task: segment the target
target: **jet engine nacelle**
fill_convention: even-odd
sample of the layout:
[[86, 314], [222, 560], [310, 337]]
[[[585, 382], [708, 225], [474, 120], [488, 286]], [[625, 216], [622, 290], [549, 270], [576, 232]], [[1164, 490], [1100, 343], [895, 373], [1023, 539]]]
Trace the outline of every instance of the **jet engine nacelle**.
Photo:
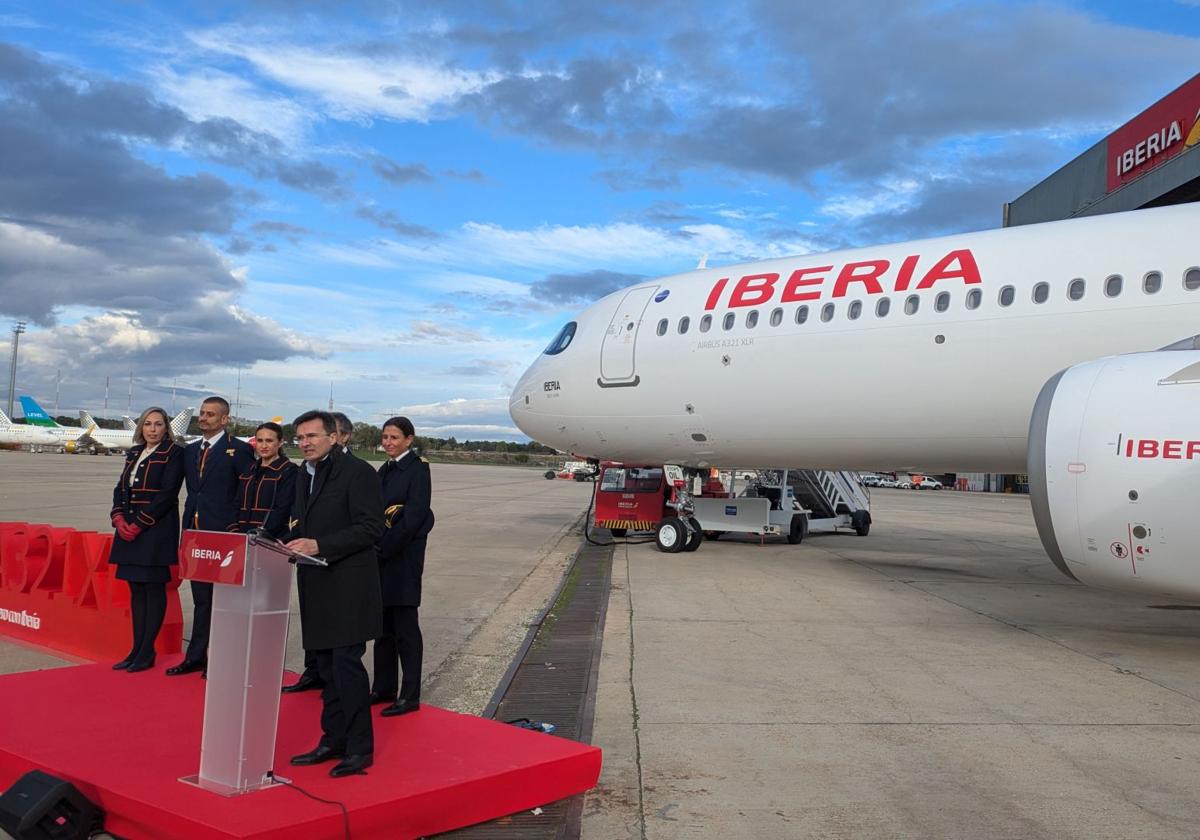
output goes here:
[[1055, 375], [1044, 385], [1033, 410], [1029, 442], [1029, 479], [1035, 520], [1042, 543], [1056, 566], [1068, 576], [1086, 584], [1200, 600], [1200, 351], [1167, 350], [1106, 358], [1074, 366]]

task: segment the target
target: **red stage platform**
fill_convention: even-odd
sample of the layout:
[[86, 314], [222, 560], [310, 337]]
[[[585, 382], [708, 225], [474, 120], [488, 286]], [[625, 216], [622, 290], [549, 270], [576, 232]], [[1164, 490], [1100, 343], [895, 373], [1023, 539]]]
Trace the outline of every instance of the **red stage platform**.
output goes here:
[[[346, 834], [341, 810], [282, 786], [227, 799], [176, 780], [198, 771], [204, 684], [197, 676], [165, 677], [161, 668], [133, 675], [113, 670], [106, 663], [0, 676], [0, 789], [5, 789], [28, 770], [41, 769], [70, 781], [107, 812], [106, 829], [124, 838], [342, 838]], [[375, 764], [366, 775], [335, 779], [328, 776], [329, 764], [305, 768], [289, 766], [288, 757], [311, 749], [318, 741], [320, 700], [317, 692], [282, 696], [275, 770], [318, 798], [341, 801], [349, 811], [350, 830], [354, 838], [413, 838], [454, 829], [551, 802], [590, 789], [597, 781], [602, 760], [599, 748], [433, 707], [396, 718], [375, 717]]]

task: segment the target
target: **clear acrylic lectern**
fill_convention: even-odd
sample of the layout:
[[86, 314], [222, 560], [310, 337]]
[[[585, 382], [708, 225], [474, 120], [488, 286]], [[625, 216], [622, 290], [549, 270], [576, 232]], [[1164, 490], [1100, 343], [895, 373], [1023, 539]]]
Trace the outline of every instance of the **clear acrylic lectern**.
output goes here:
[[[223, 795], [236, 795], [271, 786], [275, 747], [293, 575], [292, 562], [324, 562], [283, 550], [280, 543], [247, 535], [186, 530], [180, 548], [183, 577], [215, 583], [212, 612], [199, 775], [180, 779]], [[244, 574], [238, 574], [243, 563]]]

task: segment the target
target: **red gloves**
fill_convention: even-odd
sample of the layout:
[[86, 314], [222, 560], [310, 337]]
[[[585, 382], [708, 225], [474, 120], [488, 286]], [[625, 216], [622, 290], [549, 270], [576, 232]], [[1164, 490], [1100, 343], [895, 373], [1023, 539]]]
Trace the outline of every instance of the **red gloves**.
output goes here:
[[119, 537], [126, 541], [133, 541], [143, 530], [138, 524], [132, 524], [125, 520], [124, 516], [120, 514], [115, 514], [112, 518], [113, 524], [117, 531]]

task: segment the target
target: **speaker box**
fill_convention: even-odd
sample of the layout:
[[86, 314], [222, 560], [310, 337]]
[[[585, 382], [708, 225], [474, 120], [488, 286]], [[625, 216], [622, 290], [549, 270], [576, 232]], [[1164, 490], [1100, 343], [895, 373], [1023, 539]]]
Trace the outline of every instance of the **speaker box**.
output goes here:
[[82, 795], [71, 783], [35, 769], [24, 775], [0, 796], [0, 828], [18, 840], [84, 840], [103, 826], [103, 812]]

